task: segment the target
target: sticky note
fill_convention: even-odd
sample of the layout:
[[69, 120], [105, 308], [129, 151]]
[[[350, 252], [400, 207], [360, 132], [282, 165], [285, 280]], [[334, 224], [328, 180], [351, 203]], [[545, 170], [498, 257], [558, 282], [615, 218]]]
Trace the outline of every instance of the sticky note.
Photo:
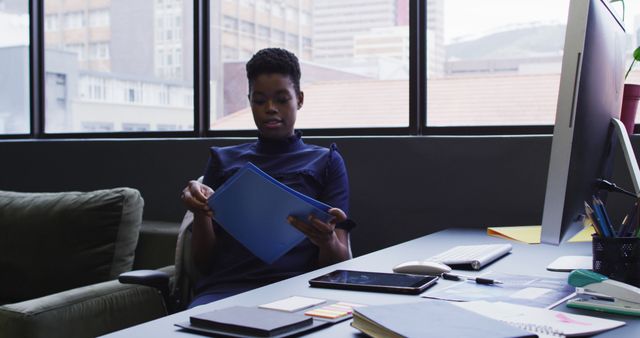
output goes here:
[[292, 296], [290, 297], [273, 302], [265, 304], [259, 305], [259, 308], [271, 309], [289, 312], [293, 312], [310, 307], [327, 302], [323, 299], [305, 297], [297, 296]]
[[316, 309], [305, 312], [305, 315], [310, 316], [318, 317], [322, 318], [333, 319], [348, 315], [351, 313], [344, 311], [336, 311], [328, 310], [321, 308], [318, 309]]
[[338, 302], [332, 304], [326, 305], [322, 307], [307, 311], [308, 312], [303, 313], [308, 316], [312, 316], [322, 318], [330, 319], [334, 319], [349, 315], [351, 315], [354, 307], [360, 307], [365, 305], [343, 302]]

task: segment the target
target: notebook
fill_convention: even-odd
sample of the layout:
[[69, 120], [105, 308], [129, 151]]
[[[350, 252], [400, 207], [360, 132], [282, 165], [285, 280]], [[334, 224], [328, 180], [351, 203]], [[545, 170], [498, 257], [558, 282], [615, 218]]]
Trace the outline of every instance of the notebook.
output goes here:
[[313, 322], [313, 318], [300, 314], [264, 309], [254, 307], [236, 306], [231, 307], [204, 313], [190, 317], [190, 322], [191, 326], [219, 331], [239, 335], [267, 337], [277, 336], [295, 330], [312, 326]]
[[287, 252], [304, 240], [305, 235], [288, 223], [287, 217], [291, 215], [306, 220], [311, 213], [326, 223], [333, 217], [327, 213], [331, 206], [315, 200], [290, 188], [274, 179], [251, 163], [247, 164], [237, 172], [209, 198], [208, 203], [214, 213], [214, 218], [218, 224], [256, 256], [266, 263], [271, 264], [281, 257]]
[[461, 308], [444, 301], [437, 301], [433, 300], [410, 303], [354, 308], [352, 326], [366, 334], [372, 337], [464, 337], [472, 338], [476, 337], [480, 338], [495, 337], [537, 337], [536, 335], [524, 330]]
[[551, 336], [576, 336], [591, 335], [619, 327], [625, 324], [625, 322], [582, 315], [572, 314], [551, 310], [501, 302], [474, 301], [474, 302], [455, 303], [454, 305], [490, 318], [511, 324], [537, 334]]

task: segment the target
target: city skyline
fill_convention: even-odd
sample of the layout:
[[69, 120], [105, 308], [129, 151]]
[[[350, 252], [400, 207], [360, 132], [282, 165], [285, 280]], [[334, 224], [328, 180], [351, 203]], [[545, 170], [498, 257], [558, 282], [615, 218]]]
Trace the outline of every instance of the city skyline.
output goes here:
[[[46, 102], [47, 132], [167, 130], [184, 130], [193, 128], [193, 8], [191, 2], [179, 0], [149, 0], [130, 3], [124, 0], [78, 1], [49, 0], [45, 7]], [[409, 54], [408, 0], [357, 0], [323, 1], [301, 0], [212, 1], [211, 16], [210, 105], [212, 128], [225, 127], [216, 123], [225, 116], [247, 110], [246, 79], [243, 64], [257, 50], [268, 46], [288, 48], [297, 54], [305, 70], [303, 80], [305, 86], [319, 90], [332, 81], [372, 80], [393, 82], [394, 90], [408, 96]], [[480, 9], [468, 0], [428, 0], [427, 38], [428, 79], [436, 79], [451, 76], [491, 76], [508, 74], [559, 73], [561, 53], [554, 56], [522, 55], [517, 57], [489, 58], [477, 61], [447, 60], [446, 50], [458, 30], [450, 28], [460, 19], [475, 28], [466, 32], [465, 39], [493, 36], [495, 32], [562, 21], [569, 2], [543, 0], [524, 17], [533, 0], [504, 15], [494, 7], [511, 8], [512, 4], [503, 0], [490, 0]], [[1, 25], [9, 28], [0, 33], [0, 44], [28, 44], [28, 16], [2, 13], [0, 8], [0, 13], [8, 18]], [[393, 125], [408, 123], [406, 107], [390, 113], [405, 117], [388, 120]], [[16, 14], [27, 9], [17, 6], [21, 1], [10, 0], [3, 2], [6, 10]], [[366, 125], [366, 120], [347, 119], [352, 123]], [[29, 106], [21, 105], [19, 111], [26, 112]], [[474, 16], [466, 15], [472, 8]], [[0, 112], [0, 118], [8, 114]]]

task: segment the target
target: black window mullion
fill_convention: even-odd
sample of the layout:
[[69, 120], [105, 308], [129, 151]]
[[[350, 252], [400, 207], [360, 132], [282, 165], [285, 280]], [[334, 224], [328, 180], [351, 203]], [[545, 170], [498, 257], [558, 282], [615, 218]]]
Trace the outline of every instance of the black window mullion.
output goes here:
[[210, 14], [209, 0], [194, 0], [194, 100], [194, 130], [197, 136], [202, 137], [206, 137], [208, 133], [210, 122], [210, 52], [209, 33], [210, 21], [209, 12]]
[[30, 138], [40, 138], [44, 135], [45, 81], [44, 42], [44, 0], [29, 0], [29, 7], [29, 70], [30, 97], [29, 101], [30, 105]]
[[410, 1], [409, 20], [409, 37], [410, 41], [409, 72], [409, 97], [410, 101], [409, 106], [409, 134], [416, 135], [423, 135], [426, 115], [426, 40], [426, 0]]

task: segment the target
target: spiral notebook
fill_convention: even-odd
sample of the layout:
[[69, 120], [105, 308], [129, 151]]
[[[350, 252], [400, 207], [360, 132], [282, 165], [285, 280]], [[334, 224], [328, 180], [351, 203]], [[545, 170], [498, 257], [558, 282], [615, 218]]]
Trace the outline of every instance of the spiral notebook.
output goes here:
[[531, 338], [537, 336], [528, 331], [484, 316], [455, 306], [448, 302], [437, 300], [426, 300], [417, 302], [359, 307], [353, 309], [353, 319], [351, 326], [372, 337], [451, 337], [482, 338], [492, 337], [499, 338]]
[[459, 307], [482, 315], [489, 318], [501, 321], [536, 334], [540, 337], [565, 337], [591, 335], [616, 328], [625, 325], [625, 322], [582, 315], [572, 314], [551, 310], [521, 305], [502, 302], [473, 301], [469, 302], [452, 303]]

